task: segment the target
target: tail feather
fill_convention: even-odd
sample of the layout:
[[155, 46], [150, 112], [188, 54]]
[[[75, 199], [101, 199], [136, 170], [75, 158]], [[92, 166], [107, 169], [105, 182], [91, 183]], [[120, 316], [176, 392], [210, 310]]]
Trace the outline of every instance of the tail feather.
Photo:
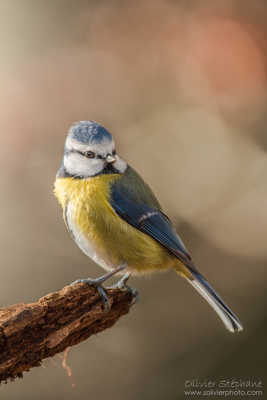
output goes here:
[[187, 280], [211, 306], [219, 316], [226, 327], [230, 332], [238, 332], [243, 330], [243, 326], [238, 318], [223, 301], [221, 298], [210, 285], [201, 274], [194, 269], [194, 270], [189, 267], [191, 273], [194, 279], [186, 278]]

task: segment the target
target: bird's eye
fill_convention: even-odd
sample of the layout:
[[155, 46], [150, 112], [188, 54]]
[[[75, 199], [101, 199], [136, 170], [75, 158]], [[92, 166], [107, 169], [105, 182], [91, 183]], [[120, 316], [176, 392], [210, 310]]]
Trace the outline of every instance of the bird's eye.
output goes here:
[[112, 152], [112, 155], [116, 155], [116, 151], [115, 148]]
[[95, 158], [95, 153], [91, 151], [88, 151], [84, 153], [87, 158]]

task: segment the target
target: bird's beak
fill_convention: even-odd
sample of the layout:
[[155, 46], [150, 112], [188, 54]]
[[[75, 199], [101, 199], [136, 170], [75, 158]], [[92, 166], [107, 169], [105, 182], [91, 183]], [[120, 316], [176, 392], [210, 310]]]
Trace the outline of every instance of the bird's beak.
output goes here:
[[112, 156], [114, 155], [108, 154], [106, 158], [106, 162], [109, 163], [114, 163], [116, 161], [116, 157]]

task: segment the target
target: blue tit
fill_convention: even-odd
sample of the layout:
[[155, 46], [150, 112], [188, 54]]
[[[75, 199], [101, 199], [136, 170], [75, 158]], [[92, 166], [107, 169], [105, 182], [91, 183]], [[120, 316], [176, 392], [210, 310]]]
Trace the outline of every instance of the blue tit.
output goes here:
[[83, 252], [108, 272], [104, 277], [108, 277], [117, 272], [125, 271], [128, 279], [129, 274], [143, 274], [172, 268], [192, 285], [217, 313], [228, 330], [232, 332], [241, 331], [243, 327], [240, 321], [196, 268], [188, 251], [175, 230], [170, 220], [163, 211], [157, 199], [150, 188], [133, 168], [116, 153], [113, 137], [104, 127], [93, 121], [82, 121], [72, 125], [67, 135], [62, 163], [56, 177], [54, 192], [63, 209], [64, 220], [73, 239]]

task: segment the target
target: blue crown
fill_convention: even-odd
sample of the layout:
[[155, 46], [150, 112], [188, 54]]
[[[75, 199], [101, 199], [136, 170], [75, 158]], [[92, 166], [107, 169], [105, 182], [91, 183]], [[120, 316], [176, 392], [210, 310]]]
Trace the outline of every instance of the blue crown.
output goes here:
[[69, 131], [69, 135], [77, 141], [86, 144], [96, 144], [100, 143], [105, 140], [112, 141], [112, 135], [101, 125], [94, 121], [79, 121], [81, 122], [74, 123], [71, 127]]

